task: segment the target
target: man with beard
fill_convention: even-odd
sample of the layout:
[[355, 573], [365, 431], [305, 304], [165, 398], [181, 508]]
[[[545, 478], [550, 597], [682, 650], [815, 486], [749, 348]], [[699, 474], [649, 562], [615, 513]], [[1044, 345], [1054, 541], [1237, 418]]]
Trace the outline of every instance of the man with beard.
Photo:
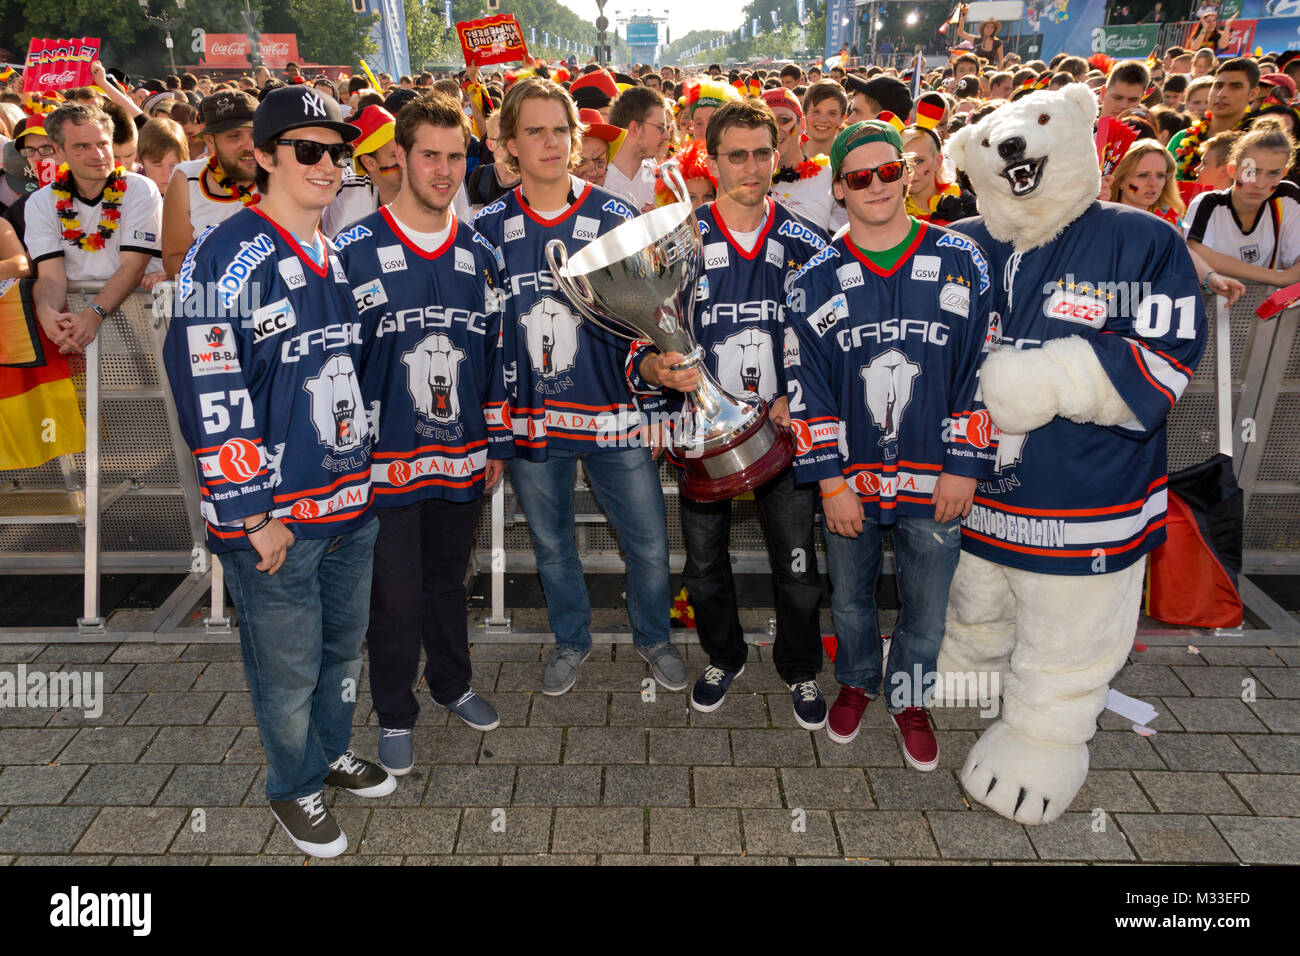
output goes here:
[[[394, 159], [401, 172], [396, 198], [336, 237], [361, 318], [361, 390], [368, 407], [378, 405], [379, 436], [370, 475], [379, 519], [368, 633], [371, 690], [380, 725], [379, 763], [397, 776], [413, 767], [413, 730], [420, 709], [413, 688], [422, 642], [426, 653], [425, 682], [434, 700], [478, 731], [493, 730], [499, 722], [495, 708], [472, 690], [464, 584], [484, 492], [496, 484], [513, 449], [513, 436], [503, 414], [505, 397], [500, 329], [504, 301], [493, 253], [468, 223], [458, 221], [451, 208], [462, 182], [471, 130], [458, 102], [441, 93], [419, 97], [400, 110], [395, 124]], [[394, 315], [415, 316], [396, 323]]]
[[191, 243], [207, 228], [221, 223], [246, 206], [256, 203], [259, 195], [254, 180], [256, 166], [253, 149], [252, 127], [257, 101], [246, 92], [222, 91], [204, 99], [200, 106], [203, 139], [207, 147], [207, 156], [180, 163], [176, 166], [164, 197], [161, 245], [164, 265], [168, 275], [175, 276]]

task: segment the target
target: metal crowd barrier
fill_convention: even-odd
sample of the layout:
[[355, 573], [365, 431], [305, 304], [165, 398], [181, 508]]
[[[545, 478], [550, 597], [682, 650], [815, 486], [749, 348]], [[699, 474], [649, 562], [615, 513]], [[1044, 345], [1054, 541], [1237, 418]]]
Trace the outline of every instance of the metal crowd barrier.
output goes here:
[[[83, 361], [74, 362], [74, 378], [84, 399], [88, 451], [23, 471], [0, 472], [0, 573], [65, 572], [85, 575], [84, 613], [77, 628], [0, 628], [0, 643], [31, 641], [223, 641], [236, 639], [226, 611], [221, 565], [204, 549], [197, 476], [192, 456], [181, 437], [160, 356], [167, 320], [154, 315], [151, 295], [138, 291], [110, 316]], [[1296, 572], [1300, 561], [1300, 308], [1265, 323], [1255, 318], [1254, 308], [1270, 290], [1253, 286], [1230, 311], [1227, 333], [1232, 358], [1230, 381], [1234, 459], [1246, 500], [1245, 569], [1250, 574]], [[535, 570], [531, 534], [508, 477], [485, 501], [476, 539], [475, 570], [490, 573], [491, 610], [471, 634], [475, 640], [539, 640], [547, 636], [513, 631], [505, 602], [505, 576]], [[1219, 449], [1213, 335], [1198, 371], [1169, 419], [1169, 469], [1173, 471], [1207, 459]], [[184, 572], [184, 581], [147, 620], [118, 627], [102, 618], [99, 607], [99, 575], [122, 572]], [[577, 547], [588, 572], [622, 572], [617, 538], [579, 472], [575, 506]], [[1241, 586], [1248, 606], [1266, 628], [1220, 634], [1223, 642], [1297, 643], [1297, 623], [1243, 576]], [[767, 556], [755, 502], [743, 498], [734, 504], [731, 549], [737, 573], [766, 571]], [[659, 467], [667, 505], [667, 532], [673, 569], [680, 570], [684, 555], [675, 470], [665, 460]], [[1216, 638], [1201, 631], [1158, 631], [1162, 635], [1196, 634], [1203, 644]], [[72, 296], [73, 303], [95, 289], [82, 286]], [[193, 612], [207, 598], [206, 614]]]

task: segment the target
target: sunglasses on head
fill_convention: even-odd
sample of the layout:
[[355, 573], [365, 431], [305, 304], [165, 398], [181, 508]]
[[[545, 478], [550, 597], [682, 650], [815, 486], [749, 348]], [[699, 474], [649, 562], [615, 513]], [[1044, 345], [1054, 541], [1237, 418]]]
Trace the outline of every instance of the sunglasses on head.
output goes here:
[[277, 139], [275, 145], [288, 145], [293, 147], [296, 161], [304, 166], [314, 166], [319, 163], [324, 154], [329, 153], [333, 166], [344, 167], [353, 159], [353, 147], [346, 143], [325, 144], [305, 139]]
[[894, 183], [902, 176], [905, 167], [903, 160], [894, 160], [875, 167], [856, 170], [842, 174], [841, 179], [850, 190], [860, 190], [868, 187], [872, 181], [873, 177], [877, 175], [883, 183]]

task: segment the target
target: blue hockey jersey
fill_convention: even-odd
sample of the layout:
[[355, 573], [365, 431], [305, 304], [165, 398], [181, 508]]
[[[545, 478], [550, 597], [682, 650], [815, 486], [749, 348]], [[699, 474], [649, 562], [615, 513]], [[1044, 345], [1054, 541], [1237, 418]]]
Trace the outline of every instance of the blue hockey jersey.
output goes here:
[[252, 548], [242, 530], [243, 518], [268, 511], [301, 538], [329, 537], [350, 532], [370, 518], [372, 428], [362, 398], [357, 370], [360, 358], [359, 322], [346, 275], [330, 243], [317, 233], [325, 248], [325, 261], [319, 265], [292, 235], [253, 206], [208, 229], [189, 250], [177, 275], [176, 303], [164, 345], [164, 361], [177, 407], [180, 429], [199, 463], [202, 504], [209, 548], [213, 553]]
[[[782, 352], [787, 332], [783, 303], [796, 270], [828, 244], [823, 231], [768, 198], [768, 210], [753, 248], [746, 252], [737, 243], [713, 202], [696, 210], [703, 241], [702, 270], [695, 292], [692, 330], [705, 355], [705, 364], [724, 390], [739, 398], [750, 392], [769, 402], [788, 393]], [[626, 369], [629, 386], [636, 395], [658, 393], [639, 374], [641, 360], [655, 348], [647, 341], [634, 342]], [[672, 415], [682, 408], [682, 396], [670, 390], [667, 409]]]
[[377, 432], [371, 475], [376, 507], [398, 507], [433, 497], [462, 502], [481, 496], [486, 458], [509, 458], [514, 448], [505, 408], [501, 335], [503, 295], [492, 249], [471, 227], [452, 218], [447, 240], [441, 247], [428, 253], [409, 239], [386, 205], [335, 238], [361, 320], [360, 380], [363, 398], [373, 411]]
[[1116, 204], [1095, 202], [1052, 243], [1021, 254], [990, 236], [982, 218], [964, 220], [951, 227], [975, 239], [988, 255], [1002, 317], [1001, 346], [1031, 350], [1054, 338], [1079, 335], [1091, 344], [1110, 380], [1136, 418], [1116, 427], [1080, 424], [1059, 417], [1026, 435], [1001, 435], [994, 476], [979, 486], [971, 514], [964, 520], [963, 548], [983, 558], [1012, 567], [1054, 574], [1088, 574], [1124, 569], [1164, 541], [1166, 515], [1166, 416], [1191, 378], [1204, 349], [1207, 325], [1194, 267], [1182, 237], [1165, 222], [1145, 212]]
[[546, 460], [548, 446], [585, 453], [628, 446], [644, 419], [629, 394], [624, 375], [625, 342], [579, 317], [549, 271], [543, 251], [550, 238], [562, 238], [571, 257], [593, 239], [635, 216], [623, 199], [573, 177], [574, 200], [558, 218], [546, 221], [524, 202], [520, 186], [480, 211], [473, 227], [492, 244], [508, 293], [504, 330], [505, 367], [516, 456], [532, 460]]
[[991, 473], [994, 450], [989, 414], [976, 399], [977, 375], [992, 323], [992, 289], [985, 258], [973, 243], [940, 227], [920, 222], [911, 243], [891, 269], [880, 269], [842, 234], [796, 273], [786, 304], [793, 339], [785, 351], [791, 411], [797, 440], [796, 477], [804, 483], [841, 475], [880, 524], [893, 523], [897, 514], [934, 518], [933, 494], [940, 472], [981, 479]]

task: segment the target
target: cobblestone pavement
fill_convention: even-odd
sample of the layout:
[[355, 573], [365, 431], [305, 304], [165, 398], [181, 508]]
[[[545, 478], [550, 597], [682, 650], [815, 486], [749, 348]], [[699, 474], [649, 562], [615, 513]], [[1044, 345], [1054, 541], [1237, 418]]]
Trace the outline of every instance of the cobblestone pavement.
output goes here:
[[[498, 707], [503, 725], [487, 734], [471, 731], [423, 696], [414, 770], [389, 797], [368, 801], [335, 791], [326, 795], [351, 844], [336, 864], [577, 863], [1031, 863], [1035, 862], [1300, 863], [1300, 649], [1153, 647], [1134, 653], [1113, 686], [1157, 707], [1156, 736], [1143, 737], [1109, 711], [1100, 717], [1087, 784], [1065, 816], [1050, 826], [1027, 829], [966, 800], [955, 774], [985, 721], [976, 710], [935, 710], [941, 767], [925, 775], [905, 767], [896, 733], [879, 701], [868, 709], [863, 731], [850, 746], [798, 728], [767, 647], [758, 647], [720, 710], [707, 716], [689, 710], [686, 693], [640, 694], [648, 668], [628, 644], [596, 644], [573, 692], [551, 699], [538, 692], [545, 647], [537, 644], [481, 644], [473, 647], [474, 686]], [[0, 708], [0, 864], [60, 863], [301, 864], [305, 861], [274, 822], [264, 800], [262, 751], [235, 644], [0, 645], [0, 670], [93, 671], [104, 674], [104, 713], [92, 721], [75, 709]], [[373, 759], [378, 730], [363, 677], [352, 747]], [[699, 646], [686, 647], [691, 680], [704, 666]], [[831, 700], [837, 690], [828, 661], [821, 684]]]

